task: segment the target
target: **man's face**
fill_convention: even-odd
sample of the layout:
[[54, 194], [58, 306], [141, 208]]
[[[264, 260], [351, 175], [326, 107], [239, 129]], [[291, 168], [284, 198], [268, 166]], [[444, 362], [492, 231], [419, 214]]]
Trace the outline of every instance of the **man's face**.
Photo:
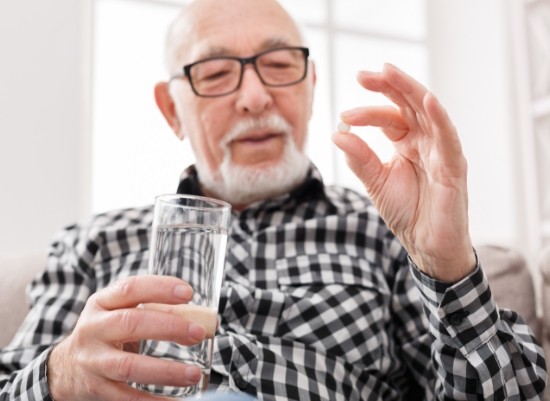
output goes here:
[[[215, 175], [225, 158], [230, 158], [229, 163], [237, 167], [264, 169], [280, 163], [288, 143], [289, 136], [277, 128], [254, 126], [250, 129], [240, 130], [236, 137], [226, 141], [225, 150], [223, 144], [227, 134], [244, 120], [253, 119], [272, 119], [274, 115], [283, 118], [289, 125], [291, 139], [299, 151], [303, 152], [306, 140], [308, 122], [311, 116], [314, 76], [311, 66], [305, 80], [295, 85], [283, 87], [268, 87], [263, 84], [251, 65], [246, 65], [240, 88], [236, 92], [220, 97], [206, 98], [195, 95], [186, 79], [173, 81], [171, 90], [175, 103], [180, 126], [179, 135], [190, 139], [198, 163]], [[178, 48], [176, 59], [179, 67], [209, 57], [221, 55], [229, 56], [248, 57], [268, 49], [286, 46], [299, 46], [303, 43], [294, 23], [274, 0], [238, 0], [226, 1], [202, 0], [193, 4], [187, 13], [184, 44]]]

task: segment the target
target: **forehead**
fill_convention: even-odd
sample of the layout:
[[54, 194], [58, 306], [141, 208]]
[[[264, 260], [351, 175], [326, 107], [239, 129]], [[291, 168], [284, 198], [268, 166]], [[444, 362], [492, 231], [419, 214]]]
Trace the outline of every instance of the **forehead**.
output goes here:
[[174, 38], [175, 49], [179, 61], [185, 63], [191, 62], [201, 58], [219, 55], [234, 55], [247, 56], [259, 51], [280, 46], [295, 46], [302, 45], [303, 41], [299, 29], [293, 20], [283, 8], [274, 0], [198, 0], [189, 7], [176, 24], [181, 23], [183, 28], [179, 33], [179, 37]]

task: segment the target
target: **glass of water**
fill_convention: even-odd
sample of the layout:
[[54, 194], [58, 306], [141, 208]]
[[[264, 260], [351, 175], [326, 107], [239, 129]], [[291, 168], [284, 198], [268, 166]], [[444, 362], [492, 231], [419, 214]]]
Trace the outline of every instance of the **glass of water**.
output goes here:
[[185, 346], [171, 341], [141, 340], [139, 353], [199, 366], [203, 373], [200, 382], [193, 386], [181, 387], [150, 385], [138, 385], [141, 389], [158, 395], [180, 397], [198, 393], [205, 390], [208, 385], [212, 360], [213, 337], [217, 326], [217, 313], [223, 275], [227, 237], [231, 214], [231, 207], [228, 203], [210, 198], [185, 195], [163, 195], [156, 198], [154, 211], [150, 252], [149, 274], [175, 276], [188, 282], [193, 289], [193, 298], [189, 303], [178, 305], [146, 304], [141, 307], [159, 309], [173, 313], [178, 313], [204, 326], [207, 332], [207, 337], [203, 342], [193, 346]]

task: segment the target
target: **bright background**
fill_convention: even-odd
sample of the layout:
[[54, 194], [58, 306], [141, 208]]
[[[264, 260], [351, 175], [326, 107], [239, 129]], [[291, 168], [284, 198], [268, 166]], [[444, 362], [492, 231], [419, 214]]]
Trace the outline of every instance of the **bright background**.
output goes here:
[[[167, 78], [162, 62], [163, 40], [166, 27], [178, 11], [181, 1], [131, 0], [25, 0], [0, 3], [0, 186], [0, 252], [17, 252], [45, 248], [56, 230], [92, 213], [109, 209], [151, 203], [156, 194], [176, 191], [179, 173], [194, 160], [187, 144], [177, 140], [156, 108], [153, 98], [153, 84]], [[475, 243], [494, 243], [516, 247], [532, 261], [549, 238], [550, 198], [547, 188], [550, 160], [550, 1], [524, 0], [385, 0], [284, 0], [286, 6], [303, 25], [318, 73], [314, 115], [311, 123], [308, 151], [328, 182], [361, 189], [330, 140], [339, 112], [350, 107], [386, 101], [364, 91], [355, 83], [355, 72], [361, 69], [379, 70], [385, 62], [393, 62], [431, 88], [445, 105], [459, 131], [469, 163], [469, 178], [471, 230]], [[377, 131], [364, 129], [359, 132], [387, 160], [392, 150]]]

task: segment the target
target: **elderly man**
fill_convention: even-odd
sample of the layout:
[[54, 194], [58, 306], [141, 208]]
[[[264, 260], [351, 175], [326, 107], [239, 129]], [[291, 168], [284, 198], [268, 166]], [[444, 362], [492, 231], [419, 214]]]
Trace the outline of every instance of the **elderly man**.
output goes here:
[[[156, 103], [178, 138], [190, 140], [197, 161], [180, 178], [178, 193], [202, 194], [226, 200], [234, 206], [220, 307], [220, 326], [215, 341], [210, 387], [214, 390], [228, 389], [249, 393], [263, 400], [303, 400], [538, 399], [547, 381], [543, 353], [525, 323], [514, 312], [497, 310], [470, 241], [467, 213], [466, 164], [455, 129], [435, 97], [410, 77], [389, 64], [380, 72], [361, 72], [357, 77], [363, 88], [385, 94], [396, 107], [363, 107], [344, 112], [340, 118], [349, 125], [378, 125], [394, 144], [396, 153], [392, 161], [384, 165], [360, 138], [350, 133], [334, 133], [333, 141], [346, 153], [351, 168], [363, 182], [371, 199], [344, 188], [325, 186], [304, 152], [316, 75], [297, 25], [275, 0], [198, 0], [190, 4], [172, 25], [167, 40], [167, 64], [173, 79], [155, 86]], [[31, 285], [32, 310], [10, 346], [0, 353], [0, 399], [5, 400], [158, 400], [127, 383], [187, 386], [200, 380], [200, 369], [169, 361], [148, 361], [132, 351], [132, 344], [143, 338], [168, 339], [190, 344], [203, 340], [205, 328], [184, 318], [159, 311], [136, 308], [142, 302], [176, 304], [189, 300], [192, 289], [180, 280], [140, 274], [146, 272], [152, 208], [148, 207], [106, 213], [64, 230], [52, 246], [46, 272]]]

